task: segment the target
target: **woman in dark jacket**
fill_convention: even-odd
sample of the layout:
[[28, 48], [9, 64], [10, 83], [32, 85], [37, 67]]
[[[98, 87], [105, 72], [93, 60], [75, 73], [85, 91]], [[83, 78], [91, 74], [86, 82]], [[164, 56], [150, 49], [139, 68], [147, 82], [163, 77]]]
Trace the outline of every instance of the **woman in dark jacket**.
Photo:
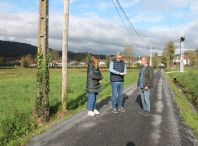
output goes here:
[[99, 61], [100, 63], [100, 58], [98, 56], [94, 56], [91, 58], [91, 62], [88, 63], [87, 74], [87, 79], [86, 90], [88, 93], [88, 101], [87, 105], [88, 115], [91, 116], [95, 116], [96, 114], [100, 114], [96, 108], [97, 99], [98, 97], [98, 93], [101, 92], [101, 88], [100, 83], [102, 82], [103, 76], [102, 76], [98, 67]]

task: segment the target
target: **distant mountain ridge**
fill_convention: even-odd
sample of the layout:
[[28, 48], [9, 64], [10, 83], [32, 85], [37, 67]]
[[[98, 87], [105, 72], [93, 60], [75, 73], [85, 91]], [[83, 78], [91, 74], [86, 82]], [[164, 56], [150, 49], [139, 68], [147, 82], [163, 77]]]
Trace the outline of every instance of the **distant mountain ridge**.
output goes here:
[[[37, 47], [30, 44], [17, 42], [6, 41], [0, 40], [0, 57], [9, 58], [13, 60], [19, 59], [24, 56], [28, 54], [31, 54], [32, 56], [36, 56], [37, 52]], [[88, 53], [89, 52], [77, 53], [69, 51], [68, 51], [68, 58], [71, 59], [75, 59], [79, 61], [81, 59], [86, 57]], [[105, 55], [98, 55], [101, 59], [105, 59]], [[62, 56], [62, 51], [59, 51], [60, 56]], [[94, 55], [96, 54], [91, 54]], [[52, 50], [51, 48], [50, 50]]]

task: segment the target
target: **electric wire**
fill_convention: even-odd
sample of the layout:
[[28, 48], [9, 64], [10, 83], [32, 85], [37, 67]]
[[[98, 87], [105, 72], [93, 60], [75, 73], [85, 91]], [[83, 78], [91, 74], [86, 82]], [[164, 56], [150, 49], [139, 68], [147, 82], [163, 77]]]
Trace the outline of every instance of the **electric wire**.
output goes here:
[[[138, 33], [132, 24], [127, 16], [119, 1], [117, 0], [118, 5], [118, 3], [120, 8], [124, 14], [126, 18], [132, 27], [133, 29], [139, 37], [145, 44], [150, 44], [144, 41]], [[164, 45], [166, 42], [165, 43], [156, 43], [156, 42], [151, 42], [155, 44], [158, 44], [158, 45]], [[174, 40], [174, 43], [175, 41], [177, 42], [178, 39], [177, 40]], [[113, 1], [113, 0], [112, 0]], [[114, 2], [113, 3], [114, 3]], [[115, 5], [115, 4], [114, 4]]]
[[147, 43], [143, 40], [135, 29], [134, 27], [127, 16], [121, 5], [118, 0], [117, 1], [118, 3], [120, 8], [129, 22], [132, 27], [141, 40], [146, 44], [150, 44], [148, 43]]
[[135, 42], [131, 34], [128, 29], [121, 16], [114, 2], [113, 1], [113, 0], [112, 1], [120, 17], [126, 28], [128, 32], [131, 37], [131, 38], [138, 49], [143, 55], [145, 55], [139, 48]]

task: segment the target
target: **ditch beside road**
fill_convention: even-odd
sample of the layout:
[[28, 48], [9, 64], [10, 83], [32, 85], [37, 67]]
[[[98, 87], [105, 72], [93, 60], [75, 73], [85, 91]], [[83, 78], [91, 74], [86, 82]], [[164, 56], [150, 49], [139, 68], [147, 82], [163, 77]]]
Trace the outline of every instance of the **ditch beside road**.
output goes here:
[[151, 109], [151, 115], [147, 117], [139, 114], [138, 111], [140, 111], [142, 107], [141, 98], [139, 89], [136, 89], [135, 84], [128, 87], [124, 90], [123, 100], [124, 108], [127, 111], [123, 113], [120, 112], [117, 114], [112, 113], [111, 104], [111, 100], [109, 99], [103, 101], [98, 104], [97, 107], [101, 113], [100, 115], [92, 117], [87, 116], [87, 110], [77, 114], [70, 119], [58, 124], [51, 129], [33, 138], [29, 145], [30, 146], [82, 146], [86, 145], [95, 146], [111, 145], [116, 146], [145, 146], [143, 145], [152, 146], [157, 145], [161, 146], [166, 145], [176, 145], [178, 146], [183, 145], [194, 146], [198, 146], [198, 139], [194, 136], [192, 131], [186, 126], [182, 123], [183, 119], [180, 115], [180, 112], [174, 99], [174, 95], [164, 74], [162, 70], [155, 71], [154, 82], [154, 86], [150, 93]]

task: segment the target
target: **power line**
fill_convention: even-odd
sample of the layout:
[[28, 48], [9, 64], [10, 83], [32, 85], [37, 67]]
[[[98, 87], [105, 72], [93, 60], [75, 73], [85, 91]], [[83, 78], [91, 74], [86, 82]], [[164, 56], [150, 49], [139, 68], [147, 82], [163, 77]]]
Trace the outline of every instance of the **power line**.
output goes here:
[[132, 27], [141, 40], [146, 44], [150, 44], [148, 43], [147, 43], [143, 40], [135, 29], [127, 16], [122, 7], [118, 0], [117, 1], [118, 3], [120, 8], [129, 22]]
[[[130, 21], [126, 14], [119, 1], [117, 0], [117, 4], [118, 3], [120, 8], [124, 14], [126, 18], [132, 27], [133, 29], [139, 37], [145, 44], [150, 44], [146, 42], [145, 42], [138, 33]], [[167, 42], [161, 43], [152, 42], [155, 44], [162, 45], [163, 45]], [[174, 41], [174, 42], [178, 40], [179, 39], [175, 40]], [[113, 1], [114, 0], [112, 0], [112, 1]], [[114, 3], [114, 5], [115, 5], [115, 4]]]
[[114, 2], [113, 1], [113, 0], [112, 1], [120, 17], [126, 28], [128, 32], [131, 37], [131, 38], [136, 46], [140, 52], [144, 55], [144, 54], [139, 48], [135, 42], [135, 41], [132, 36], [128, 29], [121, 16]]

